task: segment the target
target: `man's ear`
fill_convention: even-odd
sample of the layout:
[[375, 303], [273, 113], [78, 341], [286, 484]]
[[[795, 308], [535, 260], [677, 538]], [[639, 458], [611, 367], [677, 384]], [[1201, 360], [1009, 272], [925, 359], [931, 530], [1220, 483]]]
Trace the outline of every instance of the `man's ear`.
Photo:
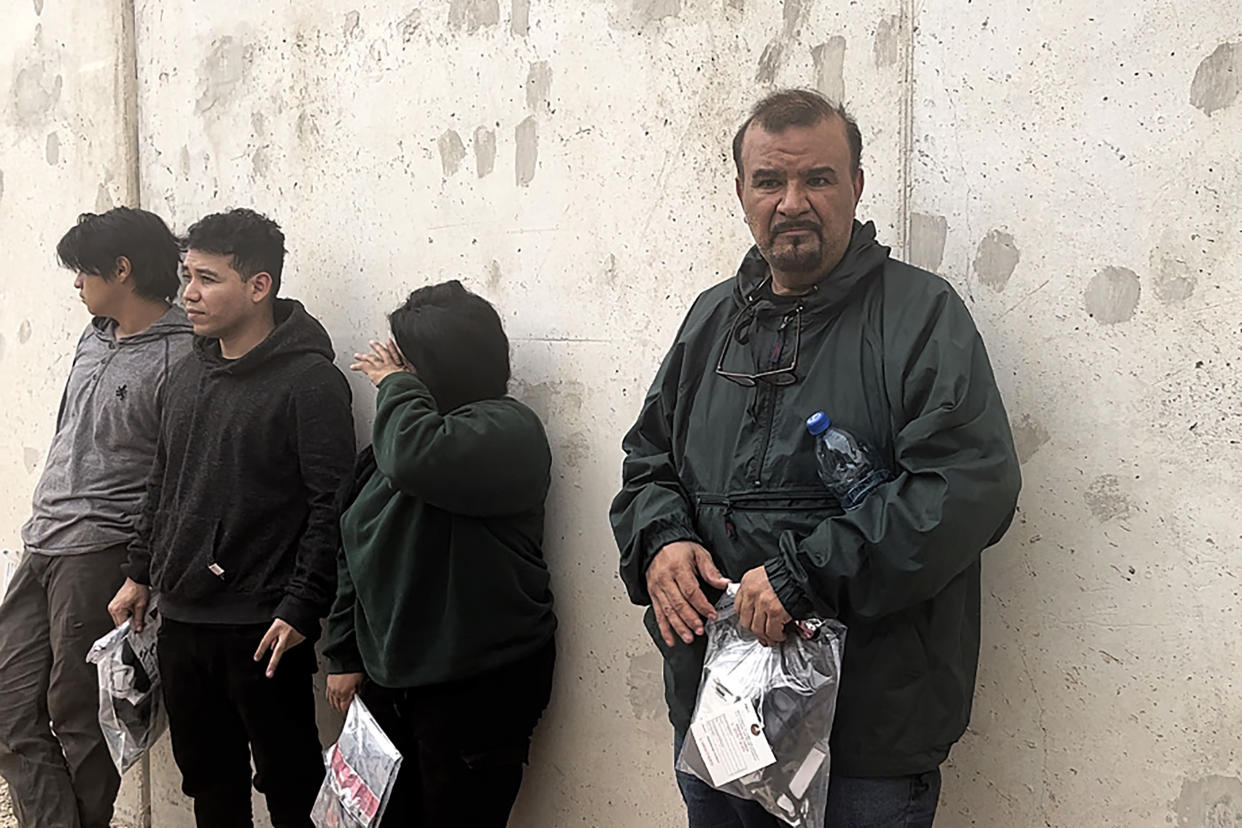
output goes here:
[[250, 293], [250, 300], [255, 304], [259, 304], [271, 295], [273, 281], [271, 276], [267, 271], [262, 271], [252, 276], [247, 282]]
[[856, 208], [863, 192], [865, 181], [865, 177], [863, 169], [860, 167], [856, 174], [854, 184], [855, 184], [854, 203]]
[[114, 278], [118, 281], [124, 283], [132, 276], [132, 264], [128, 258], [124, 256], [119, 256], [116, 260], [115, 265]]

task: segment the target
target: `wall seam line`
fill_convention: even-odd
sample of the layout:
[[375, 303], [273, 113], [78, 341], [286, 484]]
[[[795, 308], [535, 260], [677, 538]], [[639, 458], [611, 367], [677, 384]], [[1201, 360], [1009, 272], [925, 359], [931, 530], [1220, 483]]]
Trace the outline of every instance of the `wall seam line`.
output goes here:
[[[129, 206], [140, 209], [142, 205], [140, 159], [140, 129], [138, 91], [137, 29], [136, 0], [120, 0], [120, 7], [122, 31], [122, 65], [119, 70], [122, 93], [122, 117], [125, 146], [126, 178]], [[138, 823], [141, 828], [152, 828], [151, 767], [149, 750], [143, 753], [135, 780], [138, 787]]]
[[899, 242], [902, 259], [909, 262], [911, 237], [912, 168], [914, 149], [914, 75], [915, 25], [915, 0], [903, 0], [901, 9], [903, 38], [903, 66], [901, 108], [900, 172], [901, 190], [899, 206]]
[[136, 0], [121, 0], [123, 65], [120, 69], [122, 89], [122, 115], [124, 126], [126, 154], [126, 180], [131, 206], [142, 207], [140, 162], [139, 157], [140, 126], [139, 117]]

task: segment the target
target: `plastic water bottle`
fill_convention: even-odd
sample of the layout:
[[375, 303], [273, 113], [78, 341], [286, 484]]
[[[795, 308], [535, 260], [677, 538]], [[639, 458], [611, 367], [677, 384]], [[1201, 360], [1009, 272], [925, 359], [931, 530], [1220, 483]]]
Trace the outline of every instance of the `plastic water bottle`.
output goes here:
[[891, 479], [891, 472], [880, 462], [875, 450], [846, 430], [835, 426], [823, 412], [817, 412], [806, 420], [807, 430], [815, 437], [818, 473], [821, 480], [831, 494], [835, 496], [844, 509], [850, 510], [859, 506], [873, 488]]

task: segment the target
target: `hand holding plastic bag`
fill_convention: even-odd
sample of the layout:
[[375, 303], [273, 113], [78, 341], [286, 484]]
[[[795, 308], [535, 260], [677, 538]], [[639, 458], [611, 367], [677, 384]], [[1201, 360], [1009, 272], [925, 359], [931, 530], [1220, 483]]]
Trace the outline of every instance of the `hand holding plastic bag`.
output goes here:
[[99, 722], [110, 754], [120, 773], [124, 773], [151, 747], [164, 731], [167, 721], [162, 699], [156, 650], [156, 639], [160, 621], [157, 605], [153, 601], [147, 609], [142, 632], [132, 631], [130, 619], [96, 641], [89, 650], [85, 661], [97, 665], [99, 693]]
[[692, 774], [719, 790], [761, 804], [766, 810], [796, 828], [819, 828], [824, 825], [829, 782], [829, 742], [835, 710], [846, 627], [835, 621], [797, 621], [798, 632], [779, 647], [766, 647], [740, 625], [734, 606], [737, 584], [732, 584], [716, 605], [718, 620], [708, 623], [706, 656], [694, 715], [676, 769]]
[[338, 741], [327, 750], [325, 755], [326, 775], [310, 816], [316, 828], [371, 828], [379, 824], [403, 758], [358, 696], [354, 696]]

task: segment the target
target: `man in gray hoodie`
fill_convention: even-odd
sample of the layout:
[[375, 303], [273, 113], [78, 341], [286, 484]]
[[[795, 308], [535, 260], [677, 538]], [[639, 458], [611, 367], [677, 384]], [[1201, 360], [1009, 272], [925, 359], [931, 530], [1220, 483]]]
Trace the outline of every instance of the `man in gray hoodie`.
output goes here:
[[167, 377], [190, 348], [193, 333], [183, 310], [171, 303], [178, 290], [179, 247], [167, 225], [153, 213], [121, 207], [102, 214], [83, 214], [56, 246], [60, 264], [77, 273], [74, 285], [93, 318], [79, 341], [58, 414], [55, 432], [33, 500], [33, 513], [21, 531], [25, 552], [0, 605], [0, 773], [8, 783], [20, 827], [32, 828], [108, 828], [120, 780], [99, 729], [96, 668], [83, 660], [92, 642], [113, 627], [106, 605], [125, 578], [121, 570], [140, 510], [155, 451]]

